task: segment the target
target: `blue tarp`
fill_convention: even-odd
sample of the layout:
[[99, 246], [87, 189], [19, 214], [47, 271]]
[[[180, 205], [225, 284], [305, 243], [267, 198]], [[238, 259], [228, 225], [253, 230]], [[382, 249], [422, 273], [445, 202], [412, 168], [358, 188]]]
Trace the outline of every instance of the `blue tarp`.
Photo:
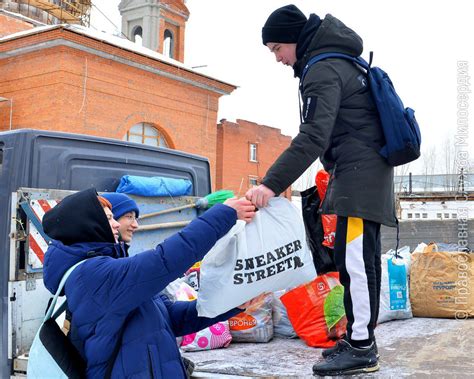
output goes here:
[[177, 179], [161, 177], [145, 177], [128, 175], [124, 175], [121, 180], [115, 192], [151, 197], [152, 196], [177, 196], [192, 195], [192, 184], [190, 180], [184, 179]]

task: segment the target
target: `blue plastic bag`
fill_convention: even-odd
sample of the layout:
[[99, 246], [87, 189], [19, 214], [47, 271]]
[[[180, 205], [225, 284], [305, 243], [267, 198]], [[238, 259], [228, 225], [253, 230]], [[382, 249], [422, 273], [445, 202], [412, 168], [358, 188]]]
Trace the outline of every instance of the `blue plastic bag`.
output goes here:
[[407, 273], [405, 264], [403, 262], [397, 264], [394, 262], [394, 258], [387, 260], [388, 268], [389, 285], [390, 301], [390, 310], [405, 310], [407, 307]]
[[156, 196], [177, 196], [192, 195], [192, 184], [190, 180], [184, 179], [179, 179], [160, 177], [147, 177], [124, 175], [121, 180], [115, 192], [149, 197]]

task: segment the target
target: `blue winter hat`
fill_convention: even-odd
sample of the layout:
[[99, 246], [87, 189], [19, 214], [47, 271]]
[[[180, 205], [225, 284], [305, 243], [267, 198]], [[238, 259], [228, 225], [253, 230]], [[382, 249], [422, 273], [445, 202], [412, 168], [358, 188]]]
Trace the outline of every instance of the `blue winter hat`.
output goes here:
[[124, 194], [120, 193], [104, 193], [100, 195], [108, 200], [109, 200], [112, 206], [112, 212], [115, 217], [113, 218], [117, 220], [125, 214], [129, 212], [135, 212], [137, 218], [139, 215], [139, 209], [135, 201], [128, 196]]

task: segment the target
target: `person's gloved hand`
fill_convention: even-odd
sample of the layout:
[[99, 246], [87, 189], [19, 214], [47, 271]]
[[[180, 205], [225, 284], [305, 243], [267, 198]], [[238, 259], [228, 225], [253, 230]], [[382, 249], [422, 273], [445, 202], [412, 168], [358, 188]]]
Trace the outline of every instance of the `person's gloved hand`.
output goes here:
[[249, 200], [258, 208], [267, 206], [269, 199], [275, 196], [275, 193], [269, 188], [262, 184], [259, 185], [259, 186], [249, 189], [246, 194], [245, 197]]
[[235, 198], [227, 199], [223, 204], [231, 207], [235, 209], [237, 213], [237, 218], [244, 221], [248, 223], [252, 220], [255, 215], [255, 206], [248, 200], [243, 197], [239, 199]]

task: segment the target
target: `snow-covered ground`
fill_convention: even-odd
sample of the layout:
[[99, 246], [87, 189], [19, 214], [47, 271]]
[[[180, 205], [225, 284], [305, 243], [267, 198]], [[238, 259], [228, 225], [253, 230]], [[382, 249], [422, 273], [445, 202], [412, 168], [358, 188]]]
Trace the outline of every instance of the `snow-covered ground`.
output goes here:
[[[392, 321], [379, 325], [376, 329], [376, 335], [380, 356], [380, 371], [362, 377], [381, 378], [399, 378], [403, 377], [424, 378], [474, 378], [474, 319], [458, 320], [423, 318], [412, 318], [407, 320]], [[196, 363], [194, 378], [312, 378], [312, 365], [321, 360], [321, 349], [308, 347], [301, 339], [274, 339], [267, 343], [233, 343], [226, 349], [187, 353], [183, 354]]]

